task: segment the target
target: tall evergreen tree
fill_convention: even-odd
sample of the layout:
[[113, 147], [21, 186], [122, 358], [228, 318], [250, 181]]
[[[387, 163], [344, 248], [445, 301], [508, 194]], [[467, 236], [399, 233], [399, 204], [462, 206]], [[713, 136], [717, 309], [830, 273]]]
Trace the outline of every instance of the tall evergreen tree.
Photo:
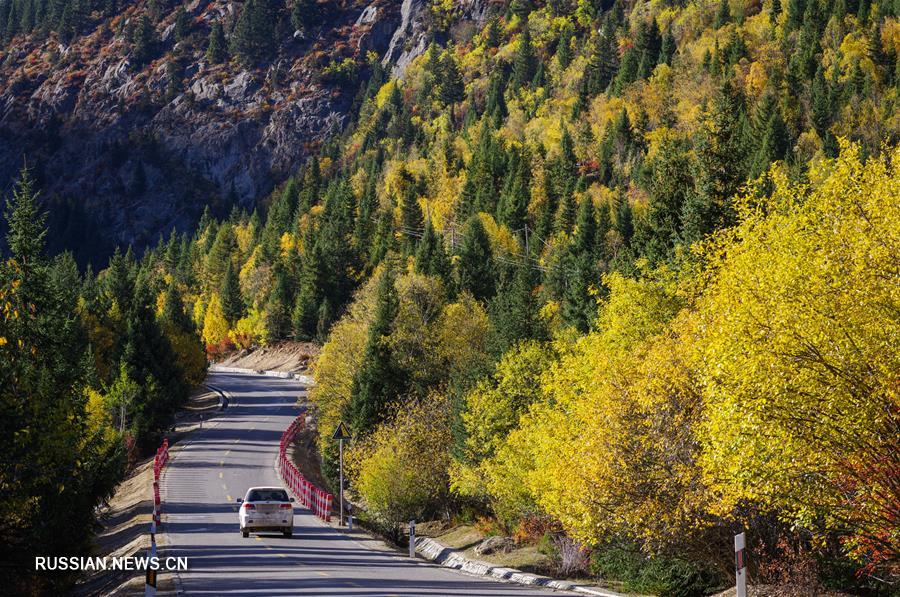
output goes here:
[[353, 380], [347, 415], [351, 426], [357, 436], [368, 433], [387, 416], [390, 404], [396, 401], [404, 392], [406, 384], [403, 373], [393, 361], [391, 348], [386, 341], [397, 313], [398, 301], [394, 284], [394, 276], [390, 266], [386, 266], [378, 285], [376, 308], [374, 318], [369, 328], [368, 337], [362, 363]]
[[517, 48], [513, 63], [512, 77], [510, 83], [514, 89], [518, 89], [530, 84], [534, 77], [537, 67], [537, 59], [532, 42], [530, 30], [526, 22], [519, 37]]
[[475, 215], [468, 220], [458, 253], [457, 272], [459, 290], [469, 291], [477, 300], [486, 300], [491, 298], [495, 292], [494, 268], [492, 251], [489, 238], [479, 217]]
[[220, 293], [222, 308], [225, 318], [231, 326], [245, 315], [245, 303], [241, 291], [238, 274], [229, 260], [224, 276]]
[[222, 25], [217, 21], [213, 23], [210, 31], [206, 53], [206, 59], [213, 63], [223, 63], [227, 58], [227, 45], [225, 41]]

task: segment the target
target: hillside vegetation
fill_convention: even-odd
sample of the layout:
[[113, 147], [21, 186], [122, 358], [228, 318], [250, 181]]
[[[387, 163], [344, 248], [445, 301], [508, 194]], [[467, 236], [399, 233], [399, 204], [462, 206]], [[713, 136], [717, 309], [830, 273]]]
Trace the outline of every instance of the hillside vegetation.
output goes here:
[[[637, 591], [693, 596], [730, 582], [734, 532], [748, 531], [752, 579], [812, 595], [821, 585], [888, 595], [899, 577], [900, 323], [900, 175], [897, 170], [900, 3], [808, 1], [514, 1], [491, 3], [483, 27], [460, 19], [454, 2], [428, 3], [433, 43], [396, 78], [373, 55], [350, 62], [369, 75], [351, 124], [273, 193], [266, 215], [235, 210], [226, 220], [205, 214], [193, 236], [170, 235], [131, 266], [144, 273], [150, 306], [182, 302], [210, 357], [286, 339], [321, 342], [314, 392], [325, 475], [336, 476], [332, 429], [344, 419], [356, 436], [347, 459], [352, 488], [386, 530], [410, 518], [450, 517], [545, 546]], [[97, 283], [113, 277], [124, 257], [117, 255]]]

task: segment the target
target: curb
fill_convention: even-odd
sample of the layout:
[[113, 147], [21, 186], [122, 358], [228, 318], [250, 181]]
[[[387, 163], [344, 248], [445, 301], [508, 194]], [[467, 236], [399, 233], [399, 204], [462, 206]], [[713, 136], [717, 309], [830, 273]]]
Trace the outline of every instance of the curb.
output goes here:
[[419, 536], [416, 540], [416, 553], [421, 555], [425, 559], [442, 566], [455, 569], [477, 576], [491, 577], [498, 580], [529, 586], [535, 586], [561, 590], [572, 591], [600, 597], [623, 597], [622, 594], [582, 585], [578, 585], [571, 582], [523, 572], [482, 561], [470, 559], [461, 553], [446, 546], [431, 538]]
[[207, 370], [211, 372], [228, 373], [235, 373], [261, 375], [280, 378], [297, 380], [307, 386], [312, 386], [316, 384], [312, 376], [282, 371], [268, 370], [258, 370], [246, 368], [230, 367], [218, 365], [210, 365]]

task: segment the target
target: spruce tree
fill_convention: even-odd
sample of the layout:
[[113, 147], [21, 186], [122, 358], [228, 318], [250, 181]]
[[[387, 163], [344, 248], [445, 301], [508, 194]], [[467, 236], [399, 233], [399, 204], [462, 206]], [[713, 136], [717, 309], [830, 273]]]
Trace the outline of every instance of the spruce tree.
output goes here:
[[720, 28], [726, 24], [731, 20], [731, 14], [729, 2], [728, 0], [720, 0], [714, 23], [716, 29]]
[[245, 315], [245, 305], [240, 286], [239, 277], [231, 262], [229, 261], [223, 280], [220, 292], [220, 297], [224, 315], [230, 326], [232, 326]]
[[574, 37], [574, 30], [571, 24], [567, 21], [565, 25], [561, 28], [557, 46], [556, 57], [557, 61], [562, 69], [566, 69], [571, 62], [573, 57], [572, 48], [572, 41]]
[[464, 99], [465, 93], [463, 78], [450, 48], [442, 56], [440, 64], [440, 70], [441, 78], [439, 82], [440, 100], [443, 105], [451, 105]]
[[394, 274], [388, 265], [381, 276], [378, 286], [376, 307], [374, 318], [369, 328], [367, 341], [362, 363], [353, 380], [347, 411], [347, 417], [353, 430], [357, 436], [364, 435], [371, 431], [387, 416], [390, 404], [394, 402], [404, 393], [405, 385], [404, 375], [393, 361], [392, 352], [386, 340], [397, 312], [398, 302], [394, 285]]
[[444, 281], [449, 281], [450, 265], [441, 238], [435, 230], [430, 219], [425, 223], [425, 232], [417, 248], [415, 256], [415, 270], [422, 274], [441, 277]]
[[537, 59], [534, 49], [529, 28], [526, 22], [519, 37], [517, 48], [513, 63], [512, 76], [510, 83], [514, 89], [518, 89], [530, 84], [534, 77], [537, 67]]
[[146, 14], [139, 19], [132, 36], [132, 50], [135, 61], [139, 66], [149, 61], [153, 53], [156, 42], [156, 34], [154, 28]]
[[165, 295], [165, 299], [162, 314], [162, 321], [182, 332], [190, 333], [194, 332], [194, 327], [193, 323], [186, 313], [182, 297], [177, 285], [174, 280], [169, 286]]
[[190, 18], [184, 8], [184, 6], [180, 6], [176, 11], [174, 33], [176, 41], [180, 41], [186, 38], [189, 33], [191, 23]]
[[225, 41], [223, 29], [220, 23], [217, 21], [213, 23], [210, 31], [206, 55], [207, 60], [213, 63], [223, 63], [227, 58], [227, 46]]
[[294, 0], [291, 12], [291, 24], [295, 30], [304, 31], [317, 25], [320, 21], [320, 17], [317, 4], [315, 0]]
[[696, 187], [686, 203], [683, 216], [685, 240], [690, 244], [702, 238], [712, 231], [732, 224], [734, 216], [731, 200], [747, 177], [746, 152], [746, 142], [744, 132], [744, 113], [743, 98], [727, 79], [719, 90], [711, 111], [708, 115], [695, 144], [697, 159], [694, 178]]
[[460, 290], [468, 291], [478, 300], [488, 300], [494, 295], [495, 291], [493, 256], [489, 238], [479, 217], [474, 215], [467, 223], [458, 253], [457, 272], [458, 286]]

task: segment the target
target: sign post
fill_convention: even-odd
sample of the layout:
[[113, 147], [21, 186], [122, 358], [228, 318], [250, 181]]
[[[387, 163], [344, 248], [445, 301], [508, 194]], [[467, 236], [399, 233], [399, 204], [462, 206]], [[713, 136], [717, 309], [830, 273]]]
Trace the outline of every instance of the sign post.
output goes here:
[[344, 441], [351, 439], [351, 434], [344, 423], [340, 422], [334, 432], [332, 439], [339, 441], [339, 493], [340, 509], [339, 526], [344, 526], [344, 499], [343, 492], [344, 488], [343, 469], [343, 449]]
[[747, 593], [746, 582], [747, 565], [745, 555], [746, 537], [744, 532], [735, 536], [734, 540], [735, 550], [736, 591], [736, 597], [746, 597]]
[[409, 525], [409, 558], [415, 558], [415, 543], [416, 539], [415, 534], [415, 520], [410, 520]]

